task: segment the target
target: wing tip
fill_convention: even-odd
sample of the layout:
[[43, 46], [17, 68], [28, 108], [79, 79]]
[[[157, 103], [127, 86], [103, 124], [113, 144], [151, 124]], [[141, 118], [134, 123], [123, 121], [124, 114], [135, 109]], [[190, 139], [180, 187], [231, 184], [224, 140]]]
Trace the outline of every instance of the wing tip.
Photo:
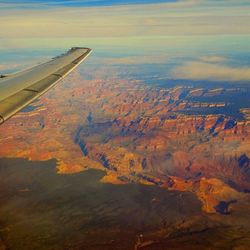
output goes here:
[[74, 52], [76, 50], [88, 50], [84, 53], [88, 55], [92, 52], [92, 49], [91, 49], [87, 47], [71, 47], [69, 50], [62, 54], [54, 57], [53, 56], [52, 60], [59, 58], [70, 53]]
[[70, 51], [79, 50], [80, 48], [80, 50], [84, 49], [85, 50], [91, 51], [93, 50], [87, 47], [71, 47]]

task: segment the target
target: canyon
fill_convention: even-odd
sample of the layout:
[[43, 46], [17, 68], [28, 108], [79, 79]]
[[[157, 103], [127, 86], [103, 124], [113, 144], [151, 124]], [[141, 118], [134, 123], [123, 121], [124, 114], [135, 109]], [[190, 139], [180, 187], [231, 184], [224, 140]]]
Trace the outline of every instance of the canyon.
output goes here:
[[[247, 115], [240, 119], [226, 115], [220, 109], [226, 106], [229, 110], [231, 103], [218, 103], [194, 102], [191, 98], [214, 96], [214, 99], [222, 94], [241, 92], [245, 95], [244, 89], [217, 89], [205, 90], [179, 86], [172, 88], [162, 88], [155, 86], [149, 86], [137, 81], [133, 81], [112, 79], [107, 81], [97, 79], [91, 80], [82, 80], [78, 72], [65, 84], [53, 91], [33, 105], [37, 106], [34, 110], [20, 113], [13, 118], [7, 125], [0, 127], [1, 143], [0, 157], [23, 157], [32, 160], [48, 160], [52, 158], [58, 159], [58, 173], [73, 173], [90, 168], [104, 169], [107, 173], [103, 181], [118, 183], [140, 182], [151, 185], [156, 185], [171, 189], [184, 190], [190, 190], [196, 193], [204, 205], [204, 210], [208, 212], [216, 212], [215, 207], [222, 201], [230, 202], [237, 199], [250, 191], [250, 121]], [[198, 110], [196, 114], [185, 114], [189, 110], [194, 110], [198, 108], [206, 109], [218, 108], [215, 114], [204, 114]], [[250, 109], [244, 108], [243, 115], [248, 113]], [[215, 191], [210, 191], [212, 185]]]
[[[168, 87], [146, 84], [142, 81], [116, 78], [103, 79], [97, 75], [91, 79], [85, 79], [79, 72], [75, 72], [59, 86], [31, 105], [32, 109], [19, 113], [0, 128], [0, 158], [25, 158], [31, 161], [47, 161], [55, 158], [57, 163], [56, 167], [58, 175], [70, 175], [91, 169], [95, 169], [105, 171], [105, 175], [100, 179], [102, 183], [118, 185], [127, 185], [132, 183], [154, 186], [170, 191], [193, 193], [201, 203], [201, 208], [204, 213], [212, 217], [214, 221], [220, 221], [221, 216], [231, 216], [224, 220], [231, 225], [237, 224], [237, 215], [244, 210], [249, 212], [250, 198], [250, 106], [248, 98], [250, 89], [246, 86], [237, 87], [231, 86], [225, 87], [203, 88], [194, 86], [190, 84]], [[250, 232], [250, 224], [243, 222], [245, 230]]]

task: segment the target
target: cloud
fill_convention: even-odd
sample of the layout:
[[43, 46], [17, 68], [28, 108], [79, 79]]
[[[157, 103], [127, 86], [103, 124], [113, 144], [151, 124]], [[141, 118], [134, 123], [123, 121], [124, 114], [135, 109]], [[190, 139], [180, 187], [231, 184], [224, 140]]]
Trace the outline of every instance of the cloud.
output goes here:
[[167, 55], [153, 55], [155, 56], [149, 55], [145, 56], [131, 56], [127, 57], [111, 58], [103, 59], [103, 63], [111, 65], [132, 65], [149, 64], [163, 64], [168, 62]]
[[201, 53], [206, 49], [211, 50], [216, 53], [223, 50], [238, 52], [248, 47], [250, 30], [250, 5], [244, 4], [243, 0], [236, 1], [192, 0], [181, 0], [174, 2], [153, 4], [125, 5], [90, 7], [70, 7], [54, 6], [50, 8], [44, 6], [43, 1], [31, 3], [24, 8], [20, 4], [12, 4], [9, 10], [10, 1], [5, 1], [5, 5], [0, 1], [0, 51], [3, 50], [44, 48], [63, 49], [74, 46], [89, 46], [96, 52], [114, 52], [120, 54], [128, 53], [128, 55], [142, 53], [169, 53], [183, 55], [190, 52]]
[[2, 73], [3, 75], [5, 71], [9, 71], [9, 70], [13, 71], [11, 70], [16, 70], [22, 67], [22, 65], [20, 64], [14, 63], [10, 63], [12, 64], [0, 64], [0, 76]]
[[190, 62], [186, 64], [186, 65], [175, 68], [172, 72], [172, 77], [179, 79], [205, 80], [224, 81], [249, 81], [250, 83], [250, 67], [233, 67], [225, 65], [217, 64], [218, 63], [194, 62]]
[[219, 56], [203, 56], [205, 57], [201, 57], [200, 60], [204, 62], [212, 63], [216, 63], [223, 62], [227, 60], [225, 57]]
[[60, 7], [48, 9], [19, 9], [7, 11], [0, 11], [0, 23], [1, 37], [13, 39], [22, 38], [36, 38], [81, 37], [85, 38], [90, 37], [115, 37], [138, 36], [163, 36], [186, 35], [221, 35], [250, 34], [250, 18], [249, 14], [250, 10], [249, 6], [241, 6], [240, 1], [238, 5], [232, 4], [225, 5], [223, 0], [219, 3], [215, 1], [210, 2], [198, 0], [190, 0], [188, 1], [180, 1], [172, 3], [168, 3], [149, 5], [133, 5], [117, 6], [95, 7], [88, 8], [84, 7], [73, 8], [65, 7]]

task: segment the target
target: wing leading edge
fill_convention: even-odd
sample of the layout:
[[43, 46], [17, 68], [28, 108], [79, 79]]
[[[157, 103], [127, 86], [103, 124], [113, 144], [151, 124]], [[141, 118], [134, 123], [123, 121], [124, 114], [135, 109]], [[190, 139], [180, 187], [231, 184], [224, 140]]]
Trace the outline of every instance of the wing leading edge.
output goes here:
[[4, 123], [9, 118], [43, 94], [56, 84], [57, 82], [61, 80], [75, 68], [91, 53], [91, 49], [85, 48], [73, 47], [66, 53], [53, 59], [50, 61], [39, 65], [21, 72], [11, 75], [8, 77], [0, 77], [0, 124]]

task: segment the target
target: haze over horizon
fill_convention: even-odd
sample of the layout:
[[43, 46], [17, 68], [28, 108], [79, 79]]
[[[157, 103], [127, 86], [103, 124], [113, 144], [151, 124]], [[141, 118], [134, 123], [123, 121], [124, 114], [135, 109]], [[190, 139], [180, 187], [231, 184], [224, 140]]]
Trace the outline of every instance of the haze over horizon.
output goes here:
[[[238, 1], [190, 0], [180, 1], [124, 1], [53, 1], [48, 0], [44, 1], [0, 1], [0, 49], [1, 57], [7, 62], [1, 61], [0, 69], [8, 68], [8, 61], [12, 59], [11, 52], [23, 58], [28, 50], [31, 54], [46, 58], [64, 51], [70, 47], [75, 46], [91, 47], [94, 51], [93, 56], [103, 63], [103, 58], [130, 58], [137, 57], [154, 64], [165, 63], [177, 60], [176, 68], [171, 68], [169, 75], [175, 78], [206, 79], [210, 78], [219, 80], [242, 81], [248, 80], [250, 72], [249, 61], [245, 58], [246, 52], [250, 52], [249, 46], [250, 42], [250, 2], [242, 0]], [[213, 56], [223, 57], [226, 59], [216, 62], [222, 73], [218, 73], [218, 69], [212, 66], [213, 62], [201, 62], [200, 57]], [[31, 55], [26, 61], [34, 62]], [[231, 77], [230, 71], [236, 72]], [[194, 68], [198, 68], [198, 76]], [[17, 63], [20, 57], [16, 57]]]

